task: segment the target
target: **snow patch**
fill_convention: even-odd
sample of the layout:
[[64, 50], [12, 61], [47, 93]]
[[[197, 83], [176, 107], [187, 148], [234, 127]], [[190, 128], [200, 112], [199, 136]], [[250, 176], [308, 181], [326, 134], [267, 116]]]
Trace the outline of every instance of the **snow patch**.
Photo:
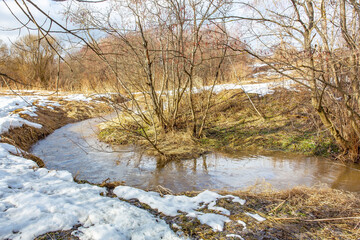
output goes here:
[[[28, 125], [37, 128], [41, 128], [42, 125], [35, 123], [33, 123], [20, 117], [21, 114], [25, 114], [32, 117], [36, 117], [37, 106], [45, 107], [53, 109], [52, 105], [58, 107], [62, 106], [58, 102], [49, 100], [47, 96], [43, 96], [37, 95], [36, 96], [32, 95], [33, 96], [0, 96], [0, 135], [8, 131], [12, 128], [21, 127], [24, 125]], [[93, 99], [82, 94], [74, 94], [72, 95], [68, 95], [58, 96], [61, 98], [70, 101], [84, 101], [88, 102]]]
[[260, 222], [262, 222], [266, 220], [266, 218], [262, 217], [258, 214], [255, 214], [247, 212], [248, 213], [244, 213], [247, 215], [255, 219]]
[[[225, 90], [231, 90], [240, 89], [247, 93], [253, 93], [262, 96], [269, 94], [273, 94], [274, 92], [273, 88], [281, 87], [289, 90], [293, 89], [293, 84], [294, 86], [295, 82], [291, 80], [287, 80], [289, 81], [277, 82], [260, 83], [256, 84], [229, 84], [215, 85], [213, 90], [215, 94]], [[207, 86], [202, 89], [205, 90], [211, 90], [211, 86]]]
[[0, 118], [0, 134], [2, 134], [8, 131], [12, 128], [21, 127], [25, 124], [36, 128], [42, 128], [42, 125], [35, 123], [29, 121], [22, 118], [17, 114], [13, 114], [5, 117]]
[[237, 223], [243, 226], [243, 230], [246, 230], [247, 228], [247, 227], [246, 223], [241, 220], [237, 220]]
[[203, 224], [209, 225], [214, 231], [223, 231], [223, 227], [225, 222], [230, 222], [231, 220], [227, 217], [222, 215], [211, 213], [205, 213], [207, 214], [202, 214], [197, 217], [199, 221]]
[[243, 240], [245, 239], [240, 236], [241, 235], [234, 234], [228, 234], [225, 236], [231, 238], [229, 237], [235, 238], [237, 238]]
[[[167, 195], [161, 197], [159, 193], [155, 192], [147, 192], [143, 190], [134, 188], [127, 186], [119, 186], [114, 189], [114, 193], [119, 197], [128, 200], [133, 199], [137, 199], [141, 202], [146, 204], [164, 214], [170, 216], [176, 216], [182, 213], [187, 213], [187, 216], [199, 219], [201, 223], [206, 224], [213, 228], [214, 231], [222, 231], [224, 223], [231, 220], [225, 215], [230, 215], [230, 211], [224, 208], [215, 206], [218, 199], [229, 198], [234, 202], [244, 204], [245, 201], [236, 196], [230, 195], [223, 196], [211, 191], [207, 190], [194, 197]], [[208, 209], [218, 211], [223, 215], [213, 213], [209, 214], [205, 214], [199, 211], [202, 208], [206, 207], [207, 204]]]

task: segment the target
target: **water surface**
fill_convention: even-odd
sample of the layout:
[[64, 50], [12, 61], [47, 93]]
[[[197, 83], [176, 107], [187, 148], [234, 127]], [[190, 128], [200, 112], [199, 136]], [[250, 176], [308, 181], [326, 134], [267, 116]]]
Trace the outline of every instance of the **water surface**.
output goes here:
[[95, 183], [100, 183], [107, 179], [114, 181], [125, 181], [127, 185], [145, 189], [154, 189], [158, 184], [177, 192], [208, 189], [225, 189], [230, 190], [243, 189], [256, 183], [265, 181], [277, 189], [284, 189], [299, 185], [312, 186], [321, 183], [326, 184], [333, 188], [360, 192], [360, 168], [348, 166], [321, 158], [305, 156], [280, 152], [274, 152], [258, 154], [242, 152], [234, 154], [214, 153], [208, 154], [196, 159], [171, 162], [164, 166], [157, 164], [156, 158], [147, 156], [134, 147], [119, 147], [113, 148], [109, 145], [99, 141], [96, 136], [97, 129], [96, 125], [105, 119], [98, 118], [67, 125], [59, 129], [32, 147], [32, 153], [43, 159], [48, 169], [68, 170], [79, 179], [83, 179]]

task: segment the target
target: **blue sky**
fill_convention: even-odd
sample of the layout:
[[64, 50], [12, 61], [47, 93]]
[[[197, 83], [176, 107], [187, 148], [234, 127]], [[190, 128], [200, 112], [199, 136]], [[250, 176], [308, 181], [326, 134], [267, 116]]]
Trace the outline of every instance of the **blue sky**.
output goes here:
[[[26, 22], [27, 18], [22, 12], [14, 0], [2, 0], [0, 3], [0, 39], [6, 43], [9, 44], [16, 41], [20, 37], [29, 33], [28, 29], [24, 28], [20, 28], [21, 24], [11, 13], [7, 7], [5, 3], [7, 3], [15, 15], [22, 21]], [[71, 4], [71, 1], [65, 1], [61, 3], [49, 0], [32, 0], [35, 4], [45, 12], [62, 24], [66, 24], [64, 18], [62, 14], [65, 5]], [[43, 23], [47, 27], [50, 21], [46, 21], [46, 17], [34, 8], [29, 8], [39, 24]], [[238, 15], [246, 15], [246, 9], [238, 5], [233, 14]], [[107, 1], [100, 3], [92, 3], [95, 4], [91, 7], [96, 7], [96, 11], [106, 6], [109, 6]], [[242, 29], [241, 25], [234, 25], [235, 29], [238, 29], [242, 32], [246, 31], [246, 29]], [[32, 31], [35, 35], [38, 31]], [[35, 26], [30, 24], [30, 28]], [[79, 4], [85, 4], [83, 3], [76, 3]], [[118, 21], [115, 22], [119, 23]]]
[[[17, 17], [22, 21], [26, 22], [27, 18], [26, 17], [21, 10], [13, 0], [4, 0], [0, 2], [0, 39], [7, 43], [15, 41], [21, 36], [28, 34], [30, 32], [25, 28], [20, 28], [21, 24], [12, 14], [6, 5], [6, 4], [10, 7], [12, 12]], [[46, 12], [50, 14], [60, 20], [62, 19], [60, 12], [59, 14], [61, 8], [61, 4], [48, 0], [33, 0], [33, 2]], [[39, 23], [44, 23], [46, 18], [38, 11], [33, 8], [29, 8]], [[30, 25], [28, 26], [32, 27], [35, 25]]]

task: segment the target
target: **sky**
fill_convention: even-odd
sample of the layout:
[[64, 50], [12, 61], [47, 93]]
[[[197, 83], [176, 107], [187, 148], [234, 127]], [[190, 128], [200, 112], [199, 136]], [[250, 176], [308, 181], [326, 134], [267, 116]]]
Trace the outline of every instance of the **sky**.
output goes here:
[[[29, 29], [24, 27], [21, 28], [21, 24], [19, 20], [25, 23], [28, 19], [17, 5], [15, 0], [2, 0], [0, 3], [0, 39], [4, 42], [9, 45], [14, 42], [22, 36], [29, 34]], [[65, 9], [65, 6], [71, 4], [73, 6], [79, 4], [87, 4], [83, 3], [72, 4], [71, 1], [67, 1], [39, 0], [32, 0], [38, 7], [48, 14], [57, 21], [66, 26], [66, 22], [62, 13]], [[34, 16], [34, 17], [40, 24], [44, 24], [44, 26], [49, 26], [49, 22], [44, 15], [34, 8], [33, 7], [29, 9]], [[103, 2], [92, 3], [91, 5], [97, 10], [108, 7], [111, 1], [107, 1]], [[246, 9], [240, 5], [238, 5], [238, 8], [233, 12], [235, 15], [242, 16], [246, 15]], [[239, 32], [247, 32], [241, 26], [246, 27], [243, 25], [235, 24], [232, 28], [238, 31], [231, 30], [232, 33]], [[65, 37], [63, 33], [60, 37], [60, 35], [53, 34], [53, 36], [60, 38]], [[37, 30], [34, 30], [30, 33], [37, 34]], [[74, 47], [73, 43], [69, 44], [69, 48]], [[34, 29], [35, 29], [34, 25], [30, 24], [29, 26]], [[53, 26], [52, 30], [56, 30], [56, 26]], [[6, 5], [7, 4], [11, 10], [11, 12]], [[87, 0], [90, 1], [99, 1], [97, 0]], [[114, 22], [119, 23], [119, 20]], [[244, 34], [244, 39], [247, 40]], [[18, 19], [13, 16], [15, 15]]]
[[[14, 15], [20, 20], [26, 22], [26, 17], [21, 10], [17, 5], [15, 1], [11, 0], [4, 0], [0, 2], [0, 39], [8, 44], [17, 40], [21, 36], [28, 34], [30, 32], [25, 28], [21, 28], [21, 24], [14, 16]], [[60, 13], [61, 5], [60, 3], [48, 0], [33, 0], [34, 3], [46, 12], [56, 17], [56, 19], [61, 20], [62, 18]], [[30, 8], [31, 12], [33, 13], [35, 18], [40, 22], [38, 23], [44, 23], [46, 18], [38, 11], [33, 8]], [[6, 5], [7, 4], [11, 10], [11, 12]], [[34, 27], [34, 25], [29, 25], [30, 27]]]
[[[6, 43], [10, 44], [15, 41], [20, 37], [29, 33], [29, 30], [25, 28], [21, 28], [21, 23], [14, 17], [15, 16], [22, 21], [26, 22], [28, 18], [24, 14], [14, 0], [2, 0], [0, 3], [0, 39]], [[57, 21], [65, 25], [66, 22], [62, 13], [64, 10], [66, 5], [72, 4], [71, 1], [64, 1], [42, 0], [32, 0], [37, 6], [52, 17]], [[39, 23], [44, 23], [47, 27], [49, 23], [44, 15], [34, 8], [30, 8], [31, 12]], [[102, 8], [100, 7], [105, 7], [110, 1], [108, 2], [101, 2], [93, 3], [92, 7], [96, 6], [97, 11]], [[33, 29], [32, 33], [36, 34], [38, 32]], [[33, 24], [28, 25], [33, 28], [35, 28]], [[6, 4], [10, 7], [11, 11], [7, 8]], [[98, 1], [96, 0], [88, 0], [91, 1]], [[11, 10], [13, 13], [12, 15]]]
[[[2, 42], [8, 45], [9, 47], [20, 38], [25, 35], [32, 34], [38, 34], [38, 30], [33, 23], [29, 23], [26, 27], [22, 27], [22, 23], [26, 24], [29, 18], [23, 12], [16, 2], [20, 2], [21, 6], [24, 7], [21, 0], [16, 1], [14, 0], [0, 0], [0, 43]], [[82, 5], [93, 4], [98, 9], [103, 6], [107, 6], [109, 2], [97, 2], [100, 0], [88, 0], [88, 2], [94, 1], [96, 3], [80, 3], [76, 1], [67, 0], [30, 0], [35, 4], [43, 11], [56, 21], [69, 29], [73, 29], [75, 27], [66, 20], [63, 13], [69, 6], [73, 6], [78, 4]], [[63, 48], [67, 51], [71, 51], [82, 46], [82, 43], [79, 39], [72, 37], [68, 34], [64, 34], [62, 30], [55, 24], [51, 24], [51, 31], [60, 31], [63, 33], [51, 33], [52, 36], [57, 38], [62, 44]], [[50, 28], [50, 22], [44, 14], [28, 3], [29, 10], [38, 23], [46, 29]]]

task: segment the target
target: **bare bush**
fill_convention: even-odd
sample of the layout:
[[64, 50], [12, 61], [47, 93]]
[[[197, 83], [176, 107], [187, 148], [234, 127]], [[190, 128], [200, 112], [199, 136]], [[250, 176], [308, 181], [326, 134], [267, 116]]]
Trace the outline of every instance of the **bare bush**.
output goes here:
[[317, 1], [305, 0], [301, 1], [286, 0], [275, 2], [259, 1], [248, 3], [239, 3], [244, 7], [248, 9], [251, 14], [244, 16], [232, 17], [247, 22], [249, 27], [249, 34], [254, 39], [253, 48], [247, 50], [252, 56], [269, 66], [271, 70], [304, 86], [311, 92], [311, 102], [323, 124], [331, 133], [343, 151], [343, 155], [349, 157], [354, 161], [359, 161], [360, 134], [359, 83], [359, 21], [360, 13], [359, 4], [355, 1], [348, 1], [344, 0], [338, 1]]

